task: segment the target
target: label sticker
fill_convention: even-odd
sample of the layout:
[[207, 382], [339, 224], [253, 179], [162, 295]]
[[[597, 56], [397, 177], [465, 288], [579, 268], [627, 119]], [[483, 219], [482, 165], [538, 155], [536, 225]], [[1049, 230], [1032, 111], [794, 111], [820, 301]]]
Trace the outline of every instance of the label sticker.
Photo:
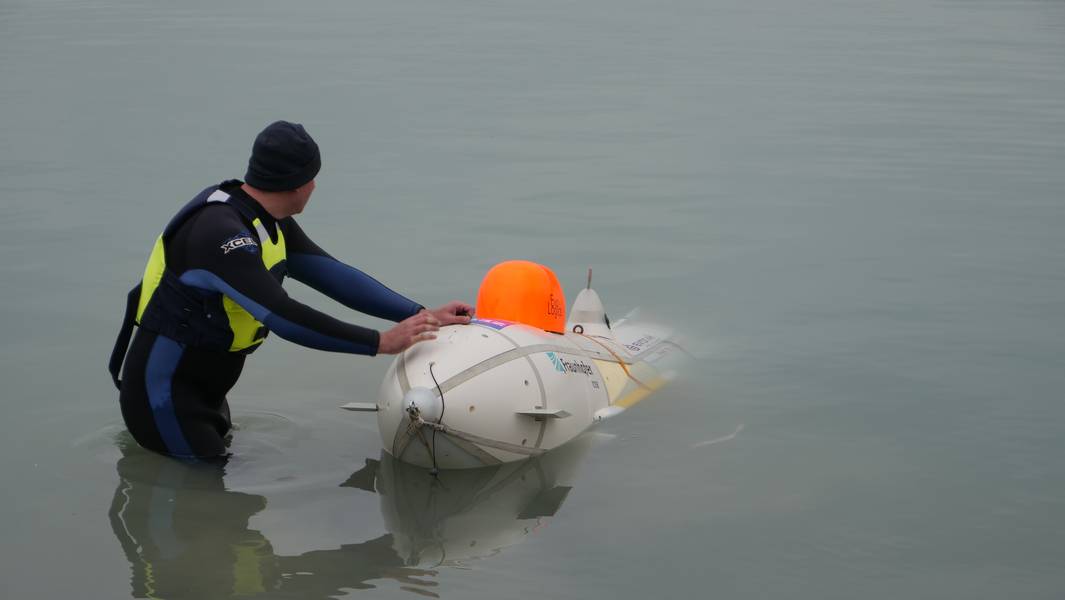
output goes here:
[[506, 327], [515, 324], [512, 322], [493, 319], [473, 318], [470, 323], [480, 325], [498, 330], [504, 329]]
[[231, 251], [240, 249], [248, 252], [255, 253], [258, 251], [258, 245], [248, 232], [243, 232], [225, 241], [220, 247], [224, 252], [224, 254], [229, 254]]
[[580, 373], [588, 376], [592, 376], [594, 371], [591, 365], [579, 360], [567, 360], [559, 356], [554, 352], [547, 352], [546, 354], [551, 361], [556, 371], [563, 373]]
[[659, 341], [659, 338], [653, 335], [648, 334], [643, 336], [638, 339], [631, 342], [626, 342], [624, 345], [634, 356], [639, 354], [655, 343]]

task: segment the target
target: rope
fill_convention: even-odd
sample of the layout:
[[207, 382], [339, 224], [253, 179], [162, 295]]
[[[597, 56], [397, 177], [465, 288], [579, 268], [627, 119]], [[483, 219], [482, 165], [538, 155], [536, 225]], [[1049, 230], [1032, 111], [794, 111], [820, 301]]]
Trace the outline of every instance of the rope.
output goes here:
[[[433, 464], [430, 474], [436, 478], [440, 470], [437, 467], [435, 452], [435, 434], [438, 428], [443, 431], [445, 426], [438, 424], [430, 423], [424, 420], [416, 409], [408, 409], [408, 416], [410, 420], [406, 434], [410, 435], [412, 431], [421, 442], [430, 456]], [[425, 425], [433, 428], [433, 444], [432, 448], [423, 434], [422, 429]]]
[[579, 333], [577, 334], [595, 342], [601, 346], [616, 359], [617, 362], [627, 376], [639, 386], [649, 391], [653, 389], [636, 378], [630, 371], [622, 358], [608, 346], [596, 338], [583, 333]]
[[[438, 391], [439, 396], [441, 400], [441, 411], [437, 421], [438, 426], [442, 421], [442, 419], [446, 406], [444, 402], [444, 396], [439, 383], [435, 377], [433, 370], [434, 362], [429, 362], [429, 371]], [[439, 471], [436, 461], [436, 437], [437, 429], [433, 429], [431, 455], [433, 462], [432, 474], [435, 476]]]

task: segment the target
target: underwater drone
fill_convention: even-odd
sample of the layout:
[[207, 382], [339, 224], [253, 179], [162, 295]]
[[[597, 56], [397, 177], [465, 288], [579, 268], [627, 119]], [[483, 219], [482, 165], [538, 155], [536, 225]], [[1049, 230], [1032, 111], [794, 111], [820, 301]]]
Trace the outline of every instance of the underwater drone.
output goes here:
[[384, 451], [402, 462], [433, 469], [464, 469], [514, 462], [540, 455], [569, 442], [601, 420], [618, 415], [670, 381], [687, 355], [669, 328], [630, 316], [611, 324], [599, 295], [591, 288], [591, 270], [587, 287], [576, 296], [566, 321], [562, 289], [551, 269], [529, 261], [508, 261], [494, 266], [483, 279], [477, 302], [477, 316], [468, 324], [442, 327], [435, 339], [419, 343], [397, 356], [384, 377], [375, 403], [352, 403], [342, 406], [347, 410], [376, 412]]

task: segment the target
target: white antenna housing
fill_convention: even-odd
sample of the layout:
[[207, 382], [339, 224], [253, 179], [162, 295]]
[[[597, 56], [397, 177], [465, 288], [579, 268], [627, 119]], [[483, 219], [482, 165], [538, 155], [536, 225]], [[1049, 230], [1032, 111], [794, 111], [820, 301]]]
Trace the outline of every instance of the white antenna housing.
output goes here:
[[[604, 337], [613, 337], [602, 301], [597, 293], [592, 288], [588, 287], [580, 291], [573, 303], [569, 315], [569, 320], [566, 326], [566, 331]], [[591, 279], [589, 270], [589, 284]]]

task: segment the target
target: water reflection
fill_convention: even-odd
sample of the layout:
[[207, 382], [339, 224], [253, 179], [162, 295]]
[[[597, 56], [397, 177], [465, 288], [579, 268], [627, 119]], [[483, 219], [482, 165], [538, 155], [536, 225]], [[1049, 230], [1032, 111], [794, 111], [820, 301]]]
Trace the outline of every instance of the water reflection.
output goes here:
[[430, 595], [435, 582], [416, 579], [436, 574], [430, 571], [407, 568], [394, 550], [391, 535], [335, 548], [308, 552], [297, 556], [276, 556], [269, 540], [259, 531], [249, 528], [249, 519], [267, 506], [264, 496], [224, 490], [224, 464], [186, 464], [143, 451], [132, 440], [124, 439], [118, 444], [123, 455], [117, 464], [119, 482], [109, 512], [111, 526], [131, 566], [132, 597], [141, 598], [241, 598], [258, 597], [329, 598], [342, 594], [341, 589], [369, 589], [371, 579], [390, 578]]
[[117, 465], [119, 480], [109, 512], [111, 526], [131, 567], [132, 596], [138, 598], [240, 598], [259, 597], [330, 598], [342, 594], [343, 589], [373, 589], [370, 580], [388, 578], [400, 582], [402, 589], [436, 598], [435, 566], [460, 566], [464, 561], [489, 556], [521, 541], [558, 510], [571, 489], [559, 483], [568, 481], [590, 441], [581, 438], [557, 451], [526, 462], [467, 471], [443, 472], [435, 479], [425, 470], [398, 462], [383, 453], [379, 461], [370, 459], [341, 486], [379, 493], [387, 534], [373, 539], [293, 556], [276, 556], [269, 540], [261, 532], [249, 528], [249, 519], [268, 505], [263, 496], [224, 489], [224, 464], [186, 464], [145, 452], [125, 435], [118, 440], [122, 456]]
[[427, 567], [460, 565], [467, 560], [489, 556], [521, 541], [557, 512], [572, 488], [564, 483], [571, 483], [579, 462], [596, 438], [596, 434], [586, 434], [555, 450], [526, 461], [470, 470], [444, 471], [435, 479], [424, 469], [400, 462], [383, 453], [379, 465], [367, 465], [376, 469], [375, 482], [386, 527], [393, 537], [394, 548], [406, 565]]

